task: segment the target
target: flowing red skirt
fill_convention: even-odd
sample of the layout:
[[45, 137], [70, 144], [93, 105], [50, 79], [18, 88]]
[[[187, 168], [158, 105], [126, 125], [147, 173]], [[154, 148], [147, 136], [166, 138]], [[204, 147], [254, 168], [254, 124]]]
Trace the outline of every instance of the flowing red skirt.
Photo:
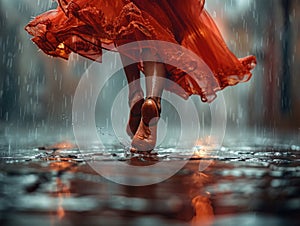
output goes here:
[[[239, 59], [229, 50], [213, 20], [204, 8], [204, 0], [88, 0], [58, 0], [59, 6], [55, 9], [38, 16], [27, 25], [25, 29], [33, 36], [32, 40], [47, 54], [68, 59], [69, 53], [74, 52], [93, 60], [101, 62], [102, 50], [111, 48], [119, 45], [136, 41], [157, 40], [178, 44], [194, 52], [210, 70], [212, 75], [209, 75], [202, 64], [194, 65], [194, 73], [176, 67], [176, 62], [172, 65], [166, 65], [169, 78], [183, 88], [180, 92], [176, 86], [165, 87], [168, 90], [174, 92], [185, 98], [193, 94], [201, 95], [202, 101], [212, 101], [216, 96], [215, 92], [228, 86], [247, 81], [251, 78], [251, 70], [256, 66], [256, 57], [250, 56]], [[176, 53], [166, 50], [159, 52], [161, 58], [173, 58]], [[176, 55], [176, 61], [184, 62], [192, 61], [191, 57], [186, 55]]]

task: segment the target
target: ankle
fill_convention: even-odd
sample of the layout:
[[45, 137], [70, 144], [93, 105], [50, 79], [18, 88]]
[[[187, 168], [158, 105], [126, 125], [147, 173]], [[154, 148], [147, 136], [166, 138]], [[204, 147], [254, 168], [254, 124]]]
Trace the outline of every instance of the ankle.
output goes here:
[[135, 90], [137, 91], [130, 92], [128, 98], [128, 103], [130, 108], [132, 108], [136, 103], [142, 99], [144, 99], [144, 94], [142, 90]]

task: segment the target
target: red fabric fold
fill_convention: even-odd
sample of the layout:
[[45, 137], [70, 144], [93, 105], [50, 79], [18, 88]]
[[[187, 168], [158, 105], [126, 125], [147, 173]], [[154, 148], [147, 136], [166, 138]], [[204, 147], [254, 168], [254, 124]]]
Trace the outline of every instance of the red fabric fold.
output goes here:
[[[200, 95], [203, 101], [212, 101], [216, 96], [215, 92], [229, 86], [235, 85], [240, 82], [248, 81], [252, 77], [251, 70], [256, 66], [256, 59], [253, 55], [239, 59], [229, 50], [212, 18], [204, 8], [205, 0], [113, 0], [92, 0], [88, 1], [82, 0], [58, 0], [59, 5], [56, 10], [52, 10], [38, 16], [25, 27], [26, 31], [33, 36], [32, 40], [47, 54], [67, 59], [72, 52], [77, 53], [92, 60], [101, 62], [102, 50], [130, 42], [148, 40], [158, 40], [177, 44], [190, 50], [201, 58], [201, 62], [194, 61], [193, 57], [184, 55], [175, 57], [176, 53], [168, 49], [164, 51], [156, 50], [160, 58], [172, 58], [192, 69], [184, 70], [176, 67], [176, 61], [174, 61], [174, 65], [166, 65], [168, 78], [180, 85], [185, 92], [180, 91], [175, 87], [165, 87], [170, 91], [174, 92], [185, 98], [194, 94]], [[208, 66], [212, 73], [206, 71]]]

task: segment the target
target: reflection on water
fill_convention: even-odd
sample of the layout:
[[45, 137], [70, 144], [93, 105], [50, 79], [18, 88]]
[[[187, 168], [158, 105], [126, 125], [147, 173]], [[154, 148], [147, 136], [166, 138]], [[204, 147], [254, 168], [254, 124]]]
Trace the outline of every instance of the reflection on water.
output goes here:
[[[147, 163], [155, 164], [156, 161], [177, 161], [184, 157], [172, 149], [161, 150], [153, 157], [132, 157], [124, 155], [124, 150], [112, 149], [102, 155], [96, 154], [92, 151], [84, 156], [70, 143], [61, 143], [54, 146], [50, 146], [38, 149], [23, 149], [21, 154], [16, 155], [8, 154], [7, 146], [1, 145], [0, 180], [0, 197], [1, 225], [175, 225], [295, 225], [299, 222], [300, 204], [300, 147], [296, 145], [249, 145], [224, 147], [217, 151], [211, 151], [209, 156], [204, 156], [203, 151], [199, 151], [190, 160], [187, 165], [171, 178], [163, 182], [152, 186], [138, 187], [122, 186], [106, 180], [93, 171], [82, 159], [86, 157], [108, 162], [125, 161], [129, 164], [140, 165]], [[211, 161], [211, 165], [202, 172], [198, 171], [201, 161]]]

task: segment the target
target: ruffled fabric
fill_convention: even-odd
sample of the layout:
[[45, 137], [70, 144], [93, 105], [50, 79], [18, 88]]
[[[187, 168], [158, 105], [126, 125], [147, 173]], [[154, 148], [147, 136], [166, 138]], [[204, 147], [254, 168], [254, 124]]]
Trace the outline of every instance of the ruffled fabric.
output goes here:
[[[194, 54], [179, 51], [166, 45], [161, 47], [147, 46], [153, 50], [159, 59], [172, 59], [171, 64], [166, 64], [169, 79], [176, 83], [165, 88], [187, 99], [192, 94], [200, 95], [204, 102], [213, 100], [216, 96], [215, 92], [238, 83], [247, 81], [252, 77], [251, 70], [256, 66], [256, 59], [253, 55], [239, 59], [229, 50], [213, 20], [204, 8], [205, 0], [113, 0], [59, 0], [57, 9], [49, 11], [34, 18], [25, 28], [27, 32], [33, 36], [32, 40], [48, 55], [68, 59], [69, 55], [73, 52], [95, 61], [101, 62], [102, 50], [106, 49], [114, 51], [124, 44], [140, 41], [157, 40], [178, 45], [191, 50]], [[142, 57], [139, 53], [134, 60], [140, 61], [142, 71]], [[178, 90], [178, 85], [182, 88]]]

